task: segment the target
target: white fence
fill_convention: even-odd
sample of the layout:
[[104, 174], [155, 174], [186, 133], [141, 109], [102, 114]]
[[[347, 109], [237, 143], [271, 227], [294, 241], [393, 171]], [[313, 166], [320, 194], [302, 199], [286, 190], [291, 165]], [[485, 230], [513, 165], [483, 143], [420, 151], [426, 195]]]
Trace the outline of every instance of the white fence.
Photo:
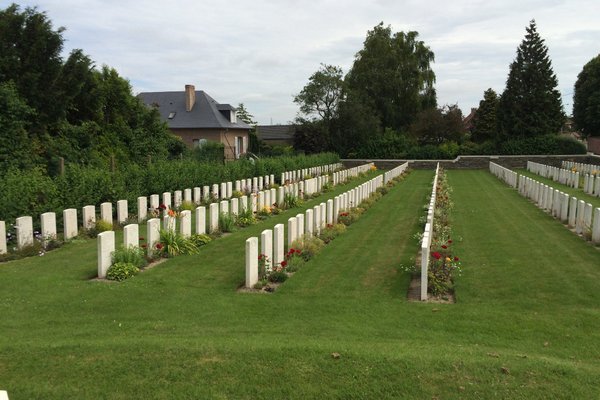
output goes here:
[[[287, 235], [284, 234], [286, 230], [284, 224], [278, 224], [272, 229], [263, 230], [260, 238], [252, 237], [246, 240], [246, 256], [245, 260], [246, 272], [245, 287], [252, 288], [258, 281], [258, 254], [264, 254], [269, 263], [266, 267], [269, 269], [280, 264], [284, 259], [285, 250], [289, 251], [294, 240], [306, 236], [318, 235], [327, 224], [336, 224], [341, 213], [356, 207], [380, 187], [384, 186], [384, 175], [378, 176], [362, 184], [331, 199], [288, 219], [287, 226]], [[360, 169], [367, 171], [373, 164], [362, 165]], [[406, 163], [397, 168], [404, 170], [408, 164]]]
[[439, 171], [439, 164], [438, 162], [436, 169], [432, 187], [432, 191], [430, 199], [425, 227], [421, 244], [421, 278], [420, 299], [423, 301], [428, 299], [427, 286], [428, 288], [428, 269], [430, 257], [430, 249], [433, 236], [433, 232], [434, 226], [433, 222], [435, 213], [435, 208], [437, 193], [437, 187]]
[[533, 201], [537, 206], [565, 224], [571, 229], [574, 229], [576, 233], [585, 237], [589, 235], [593, 243], [600, 244], [600, 208], [594, 209], [592, 204], [585, 202], [547, 185], [526, 176], [520, 175], [518, 179], [518, 192], [523, 196]]

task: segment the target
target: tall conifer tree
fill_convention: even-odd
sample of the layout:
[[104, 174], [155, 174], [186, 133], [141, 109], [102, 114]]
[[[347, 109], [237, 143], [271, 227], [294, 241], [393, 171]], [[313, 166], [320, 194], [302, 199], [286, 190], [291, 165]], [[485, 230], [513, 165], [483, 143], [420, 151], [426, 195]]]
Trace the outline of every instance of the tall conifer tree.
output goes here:
[[516, 58], [511, 65], [505, 90], [501, 96], [498, 109], [498, 123], [503, 134], [510, 136], [534, 136], [559, 132], [565, 120], [560, 93], [557, 89], [558, 84], [556, 76], [552, 69], [547, 47], [537, 31], [535, 22], [533, 19], [526, 31], [525, 38], [517, 50]]

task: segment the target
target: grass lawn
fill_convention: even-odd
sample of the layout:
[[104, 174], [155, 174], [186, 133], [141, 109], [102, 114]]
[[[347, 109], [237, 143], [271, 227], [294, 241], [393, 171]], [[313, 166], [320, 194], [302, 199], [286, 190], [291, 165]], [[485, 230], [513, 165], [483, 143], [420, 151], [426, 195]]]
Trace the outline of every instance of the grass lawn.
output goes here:
[[[417, 220], [431, 190], [432, 171], [413, 171], [410, 175], [273, 294], [236, 293], [236, 287], [244, 281], [244, 240], [291, 217], [288, 212], [208, 244], [199, 255], [176, 258], [120, 284], [88, 281], [95, 271], [95, 242], [71, 244], [44, 256], [0, 264], [0, 389], [8, 390], [10, 399], [142, 399], [206, 398], [225, 399], [334, 398], [357, 399], [405, 398], [500, 398], [504, 399], [595, 398], [600, 391], [600, 251], [581, 240], [486, 171], [449, 171], [455, 206], [455, 237], [465, 273], [458, 281], [456, 305], [410, 303], [405, 300], [410, 277], [397, 268], [410, 263], [418, 247], [413, 233], [422, 230]], [[331, 357], [332, 351], [342, 354], [338, 360]], [[307, 207], [321, 202], [323, 197], [308, 203]]]

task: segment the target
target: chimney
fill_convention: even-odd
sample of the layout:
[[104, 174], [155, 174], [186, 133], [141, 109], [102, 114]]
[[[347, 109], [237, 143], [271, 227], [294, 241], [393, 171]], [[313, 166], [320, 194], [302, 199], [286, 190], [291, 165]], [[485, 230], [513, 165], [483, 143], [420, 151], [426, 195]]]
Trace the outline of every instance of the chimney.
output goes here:
[[190, 84], [186, 85], [185, 86], [185, 93], [186, 107], [186, 111], [189, 112], [191, 111], [195, 103], [196, 98], [195, 97], [195, 89], [194, 85], [188, 85]]

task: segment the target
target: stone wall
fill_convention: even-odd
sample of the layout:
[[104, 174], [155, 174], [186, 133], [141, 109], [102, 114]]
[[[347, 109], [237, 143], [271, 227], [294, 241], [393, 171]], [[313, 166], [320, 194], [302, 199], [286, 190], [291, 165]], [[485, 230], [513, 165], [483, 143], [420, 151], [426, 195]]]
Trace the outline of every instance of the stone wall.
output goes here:
[[390, 169], [409, 161], [409, 167], [416, 169], [435, 169], [437, 164], [446, 169], [488, 169], [490, 161], [508, 168], [526, 168], [528, 161], [534, 161], [538, 163], [559, 167], [561, 166], [562, 161], [572, 161], [589, 164], [600, 164], [600, 156], [596, 155], [588, 154], [586, 155], [530, 155], [508, 156], [459, 156], [453, 160], [408, 160], [398, 159], [394, 160], [378, 159], [343, 159], [341, 160], [345, 167], [348, 168], [364, 164], [370, 162], [374, 162], [378, 169]]
[[588, 137], [587, 140], [588, 151], [597, 155], [600, 155], [600, 137]]

